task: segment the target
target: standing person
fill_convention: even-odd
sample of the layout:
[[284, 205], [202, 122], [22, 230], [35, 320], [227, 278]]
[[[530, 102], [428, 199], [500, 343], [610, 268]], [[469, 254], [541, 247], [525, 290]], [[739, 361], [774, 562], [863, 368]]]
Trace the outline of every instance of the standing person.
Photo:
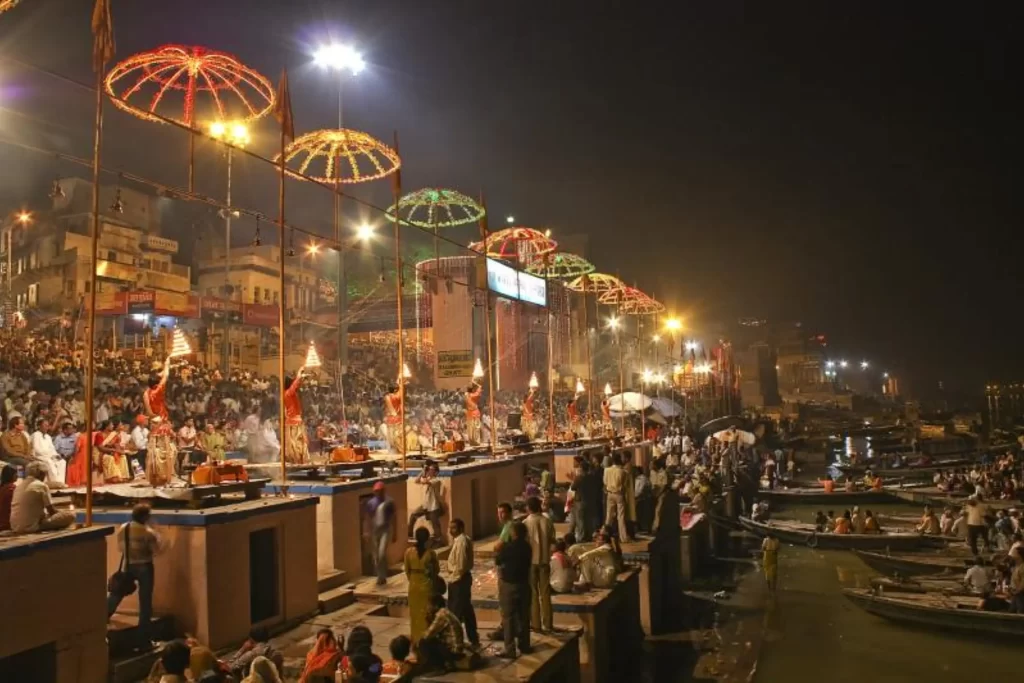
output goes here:
[[631, 542], [627, 527], [628, 510], [626, 504], [626, 489], [628, 478], [618, 459], [612, 457], [610, 465], [604, 471], [603, 481], [606, 499], [605, 518], [605, 524], [613, 524], [617, 520], [620, 539], [624, 542]]
[[592, 538], [595, 527], [594, 518], [599, 512], [594, 506], [600, 504], [600, 484], [589, 462], [583, 460], [580, 464], [580, 470], [570, 486], [572, 497], [573, 536], [576, 542], [587, 542]]
[[[513, 538], [512, 529], [513, 520], [512, 515], [512, 505], [506, 502], [501, 502], [497, 507], [497, 518], [501, 528], [498, 540], [495, 544], [494, 549], [495, 557], [499, 553], [504, 546], [512, 542]], [[496, 640], [504, 638], [504, 617], [496, 629], [491, 632], [490, 636], [492, 640]]]
[[284, 459], [290, 463], [304, 463], [309, 461], [308, 439], [302, 413], [302, 404], [299, 392], [306, 367], [302, 365], [298, 370], [293, 378], [286, 377], [286, 389], [284, 393], [285, 425], [283, 429], [287, 430], [287, 450], [284, 454]]
[[527, 531], [527, 537], [531, 550], [530, 588], [531, 626], [537, 632], [549, 632], [553, 630], [553, 619], [550, 592], [550, 564], [551, 550], [556, 534], [553, 522], [541, 513], [541, 500], [536, 497], [530, 497], [527, 501], [528, 515], [523, 523]]
[[373, 496], [366, 502], [364, 510], [364, 527], [366, 535], [371, 539], [371, 547], [374, 554], [374, 565], [377, 578], [376, 585], [381, 586], [386, 584], [388, 563], [387, 554], [389, 543], [397, 541], [397, 524], [394, 501], [386, 495], [386, 488], [384, 482], [378, 480], [373, 487]]
[[[151, 509], [147, 504], [139, 504], [132, 509], [132, 519], [118, 530], [118, 542], [124, 558], [124, 571], [136, 581], [138, 589], [139, 613], [138, 632], [141, 645], [150, 650], [153, 645], [149, 637], [154, 585], [154, 566], [153, 559], [160, 546], [160, 537], [149, 524]], [[108, 618], [114, 614], [125, 596], [112, 591], [108, 596], [107, 601]]]
[[511, 541], [502, 545], [497, 554], [496, 562], [499, 575], [499, 604], [502, 616], [504, 648], [498, 656], [511, 659], [517, 657], [516, 645], [520, 654], [528, 654], [533, 651], [530, 645], [530, 588], [529, 584], [532, 560], [532, 551], [529, 543], [526, 539], [527, 533], [526, 528], [520, 521], [511, 524]]
[[978, 539], [981, 538], [987, 552], [990, 548], [990, 544], [987, 531], [987, 523], [985, 519], [986, 511], [986, 505], [979, 501], [976, 495], [972, 495], [968, 499], [965, 507], [968, 539], [968, 541], [972, 554], [978, 555]]
[[160, 375], [151, 377], [148, 386], [143, 395], [143, 402], [147, 416], [151, 418], [158, 415], [165, 421], [169, 421], [170, 418], [166, 403], [166, 387], [170, 371], [171, 359], [169, 355], [165, 360]]
[[438, 475], [439, 471], [437, 463], [429, 461], [425, 466], [420, 476], [416, 479], [416, 483], [422, 487], [422, 501], [412, 512], [409, 519], [409, 535], [412, 539], [415, 529], [415, 524], [418, 519], [425, 517], [431, 525], [430, 535], [442, 544], [444, 539], [440, 527], [440, 520], [443, 511], [441, 501], [441, 480]]
[[437, 584], [440, 572], [438, 560], [434, 551], [428, 548], [430, 534], [426, 529], [420, 528], [415, 531], [415, 546], [407, 549], [403, 564], [408, 583], [408, 596], [411, 640], [415, 646], [428, 627], [427, 619], [435, 598], [439, 593]]
[[472, 570], [474, 563], [474, 550], [472, 541], [465, 532], [465, 526], [462, 519], [457, 518], [450, 521], [449, 532], [452, 539], [450, 552], [446, 564], [446, 573], [448, 604], [450, 610], [464, 626], [467, 638], [472, 646], [477, 649], [480, 645], [475, 613], [472, 603]]
[[778, 553], [780, 548], [780, 544], [779, 540], [769, 533], [764, 539], [762, 543], [763, 558], [762, 561], [764, 574], [770, 591], [774, 594], [777, 590], [778, 562]]
[[482, 386], [474, 379], [465, 392], [465, 415], [467, 435], [468, 442], [473, 445], [479, 445], [481, 436], [481, 411], [479, 407], [479, 403], [482, 392]]
[[768, 490], [774, 490], [776, 481], [777, 471], [777, 464], [773, 455], [771, 452], [769, 452], [764, 463], [764, 475], [768, 483]]

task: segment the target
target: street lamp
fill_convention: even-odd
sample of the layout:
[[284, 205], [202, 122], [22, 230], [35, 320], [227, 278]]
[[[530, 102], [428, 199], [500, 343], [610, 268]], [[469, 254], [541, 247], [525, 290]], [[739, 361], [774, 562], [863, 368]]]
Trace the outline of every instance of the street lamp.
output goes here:
[[691, 352], [695, 351], [698, 347], [698, 343], [694, 341], [688, 341], [685, 345], [686, 350]]
[[23, 210], [17, 214], [16, 220], [22, 225], [26, 225], [32, 222], [32, 214], [28, 211]]
[[659, 343], [661, 340], [661, 338], [659, 334], [654, 334], [652, 337], [652, 341], [655, 343]]
[[849, 365], [848, 364], [846, 360], [841, 360], [839, 363], [839, 364], [841, 368], [845, 368]]
[[826, 368], [832, 369], [835, 365], [835, 362], [833, 361], [827, 361], [826, 364]]
[[[615, 336], [615, 342], [618, 349], [619, 381], [619, 386], [620, 392], [625, 392], [624, 377], [624, 372], [622, 356], [622, 349], [619, 337], [619, 330], [621, 326], [620, 320], [618, 316], [611, 316], [607, 322], [607, 327], [613, 331]], [[623, 408], [620, 417], [620, 432], [624, 434], [624, 429], [625, 413], [624, 406], [619, 406]]]
[[510, 215], [506, 215], [506, 223], [510, 225], [514, 224], [515, 220], [514, 216]]
[[860, 366], [862, 370], [866, 370], [869, 366], [869, 362], [865, 360], [860, 362]]
[[368, 223], [361, 223], [356, 230], [356, 237], [359, 241], [366, 242], [370, 241], [374, 237], [375, 233], [374, 227]]
[[[353, 46], [337, 43], [330, 43], [319, 48], [314, 55], [314, 61], [318, 66], [344, 74], [347, 71], [353, 75], [357, 75], [367, 66], [363, 57]], [[339, 77], [338, 84], [338, 128], [342, 129], [342, 81]]]
[[[248, 129], [244, 122], [217, 120], [209, 124], [209, 133], [212, 138], [226, 145], [227, 171], [226, 204], [227, 209], [224, 214], [226, 231], [225, 236], [225, 246], [224, 295], [226, 300], [231, 300], [230, 270], [231, 256], [231, 240], [232, 220], [234, 212], [232, 208], [232, 179], [233, 151], [236, 147], [241, 148], [250, 143], [250, 137]], [[225, 306], [224, 332], [222, 365], [226, 374], [229, 370], [230, 346], [227, 306]], [[282, 291], [282, 302], [284, 294]]]

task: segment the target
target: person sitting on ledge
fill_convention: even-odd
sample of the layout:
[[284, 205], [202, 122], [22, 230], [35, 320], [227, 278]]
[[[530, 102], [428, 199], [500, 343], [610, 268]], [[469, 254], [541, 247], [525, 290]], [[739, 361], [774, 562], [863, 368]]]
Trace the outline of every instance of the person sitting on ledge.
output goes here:
[[160, 664], [163, 672], [157, 683], [187, 683], [185, 672], [189, 667], [191, 654], [189, 646], [182, 640], [175, 640], [166, 644], [160, 653]]
[[429, 619], [430, 624], [417, 645], [418, 663], [426, 670], [442, 669], [446, 671], [469, 668], [466, 659], [465, 644], [462, 625], [458, 618], [445, 605], [445, 600], [439, 595], [435, 595]]
[[341, 650], [333, 631], [329, 628], [322, 628], [317, 633], [314, 646], [307, 654], [303, 671], [299, 679], [299, 683], [334, 683], [335, 676], [341, 657]]
[[616, 540], [607, 526], [597, 532], [595, 536], [597, 546], [579, 556], [579, 568], [580, 578], [574, 586], [575, 590], [580, 591], [585, 590], [589, 587], [598, 588], [610, 588], [614, 586], [622, 567], [621, 551]]
[[64, 529], [73, 525], [75, 521], [74, 513], [66, 510], [57, 512], [52, 503], [49, 490], [45, 482], [47, 475], [47, 466], [39, 461], [33, 461], [26, 466], [24, 478], [16, 485], [13, 493], [10, 520], [11, 530], [17, 533], [33, 533], [41, 531], [51, 531]]

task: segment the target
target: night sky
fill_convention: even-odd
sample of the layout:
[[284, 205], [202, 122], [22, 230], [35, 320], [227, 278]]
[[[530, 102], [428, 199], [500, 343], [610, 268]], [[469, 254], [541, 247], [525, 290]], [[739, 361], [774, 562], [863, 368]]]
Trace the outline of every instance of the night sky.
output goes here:
[[[356, 2], [184, 0], [165, 2], [113, 0], [119, 58], [168, 42], [197, 43], [230, 51], [276, 81], [282, 65], [289, 67], [298, 130], [330, 126], [336, 116], [336, 87], [310, 64], [312, 51], [330, 35], [359, 45], [371, 66], [345, 85], [345, 124], [389, 140], [393, 129], [401, 132], [404, 186], [444, 185], [473, 194], [485, 189], [493, 217], [513, 213], [521, 224], [590, 234], [591, 259], [686, 313], [691, 325], [745, 316], [798, 321], [827, 334], [838, 357], [865, 358], [908, 375], [916, 393], [925, 394], [938, 383], [979, 392], [986, 379], [1024, 378], [1024, 355], [1018, 351], [1020, 220], [1021, 105], [1018, 100], [1020, 51], [1010, 40], [1016, 17], [968, 4], [949, 9], [921, 3], [736, 3], [377, 1]], [[86, 81], [89, 77], [88, 0], [27, 0], [0, 19], [0, 50]], [[21, 160], [18, 174], [2, 170], [4, 206], [16, 200], [25, 179], [51, 172]], [[28, 111], [34, 100], [6, 101], [17, 88], [0, 65], [5, 107]], [[90, 121], [68, 123], [68, 144], [80, 153]], [[60, 120], [51, 101], [45, 116]]]

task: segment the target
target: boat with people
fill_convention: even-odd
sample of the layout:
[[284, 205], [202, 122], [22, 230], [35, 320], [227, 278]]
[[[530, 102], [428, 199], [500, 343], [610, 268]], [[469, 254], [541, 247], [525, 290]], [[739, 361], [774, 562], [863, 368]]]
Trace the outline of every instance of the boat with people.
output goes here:
[[980, 610], [980, 598], [976, 596], [949, 595], [935, 592], [923, 593], [876, 594], [874, 590], [844, 588], [843, 593], [850, 601], [870, 613], [895, 621], [914, 624], [938, 629], [953, 630], [987, 636], [1004, 637], [1019, 639], [1024, 635], [1024, 615], [1001, 611]]
[[768, 522], [759, 522], [749, 518], [741, 517], [740, 522], [744, 529], [760, 536], [771, 535], [784, 542], [823, 549], [838, 549], [842, 550], [861, 549], [913, 549], [931, 546], [934, 540], [915, 532], [886, 532], [867, 534], [842, 534], [818, 531], [815, 525], [787, 520], [772, 520]]
[[938, 574], [939, 575], [923, 575], [916, 578], [910, 578], [897, 576], [889, 577], [872, 577], [869, 584], [881, 594], [890, 592], [923, 594], [928, 592], [955, 595], [976, 595], [963, 583], [962, 576]]
[[873, 467], [870, 461], [847, 464], [837, 465], [836, 469], [848, 476], [852, 474], [860, 474], [869, 471], [880, 477], [930, 478], [938, 471], [953, 468], [968, 466], [973, 464], [974, 460], [963, 458], [917, 464], [910, 464], [903, 467]]
[[942, 554], [932, 553], [881, 553], [860, 549], [854, 549], [855, 554], [866, 564], [873, 569], [885, 575], [898, 575], [903, 577], [947, 573], [963, 573], [971, 560], [971, 555], [959, 555], [948, 551]]

